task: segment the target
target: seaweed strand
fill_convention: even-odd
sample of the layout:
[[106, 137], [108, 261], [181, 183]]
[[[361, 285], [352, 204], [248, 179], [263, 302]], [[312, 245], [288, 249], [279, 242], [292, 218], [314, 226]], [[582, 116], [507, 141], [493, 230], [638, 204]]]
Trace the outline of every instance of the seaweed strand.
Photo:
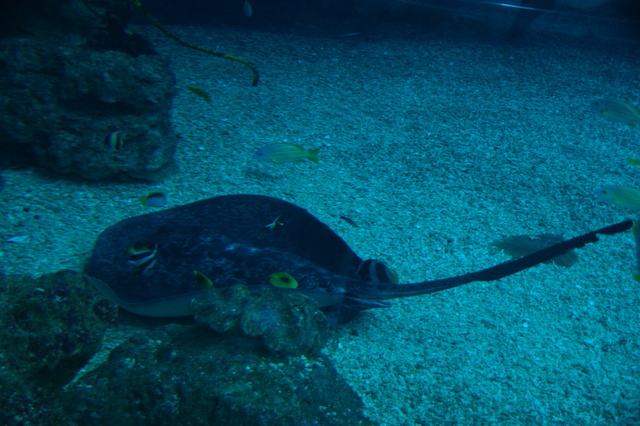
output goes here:
[[260, 76], [255, 66], [251, 63], [241, 58], [219, 52], [187, 42], [181, 39], [173, 33], [164, 27], [154, 18], [143, 9], [140, 0], [133, 0], [133, 3], [136, 8], [143, 16], [147, 20], [167, 36], [181, 45], [198, 51], [216, 56], [221, 58], [239, 62], [249, 68], [253, 75], [252, 86], [257, 86]]

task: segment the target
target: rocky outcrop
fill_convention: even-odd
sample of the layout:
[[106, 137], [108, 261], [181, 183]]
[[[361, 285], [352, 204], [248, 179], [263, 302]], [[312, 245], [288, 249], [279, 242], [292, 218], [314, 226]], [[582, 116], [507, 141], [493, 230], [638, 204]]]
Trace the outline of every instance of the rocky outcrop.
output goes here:
[[111, 425], [118, 418], [121, 425], [160, 424], [183, 425], [215, 424], [234, 425], [365, 425], [372, 424], [362, 414], [363, 403], [337, 372], [328, 358], [322, 355], [313, 358], [269, 355], [249, 340], [240, 340], [213, 333], [205, 327], [169, 325], [150, 332], [138, 332], [112, 351], [108, 361], [79, 379], [62, 395], [62, 405], [66, 408], [67, 420], [75, 424]]
[[316, 303], [305, 295], [279, 291], [267, 287], [252, 291], [246, 286], [242, 284], [220, 289], [215, 288], [192, 300], [191, 309], [197, 322], [206, 325], [216, 332], [223, 333], [237, 332], [245, 336], [255, 337], [260, 344], [270, 351], [291, 354], [313, 354], [324, 347], [327, 337], [327, 323], [325, 315], [318, 309]]
[[[79, 176], [86, 179], [153, 180], [163, 177], [170, 171], [177, 141], [170, 124], [169, 112], [174, 94], [175, 78], [166, 60], [156, 54], [150, 44], [141, 37], [127, 32], [127, 23], [134, 11], [130, 2], [104, 2], [98, 10], [79, 0], [37, 0], [32, 2], [12, 2], [2, 20], [11, 22], [0, 33], [0, 131], [0, 151], [26, 153], [35, 163], [59, 174]], [[116, 133], [121, 137], [121, 144], [109, 143], [109, 136]]]
[[[363, 404], [359, 397], [336, 371], [329, 358], [320, 353], [293, 356], [266, 345], [262, 337], [252, 337], [250, 333], [215, 333], [209, 327], [188, 321], [159, 325], [157, 320], [126, 315], [115, 322], [116, 308], [113, 303], [101, 297], [78, 272], [62, 271], [35, 280], [23, 277], [0, 277], [0, 399], [4, 402], [0, 411], [0, 424], [58, 424], [127, 425], [266, 425], [368, 425], [372, 423], [362, 414]], [[269, 303], [258, 303], [260, 310], [272, 315]], [[288, 321], [287, 311], [279, 309], [280, 319]], [[104, 340], [108, 342], [106, 350], [96, 355]], [[281, 334], [287, 334], [292, 328], [283, 327]], [[272, 323], [272, 332], [279, 326]], [[289, 326], [307, 326], [295, 323]]]
[[72, 271], [61, 271], [35, 280], [27, 277], [0, 277], [0, 398], [3, 402], [0, 418], [0, 424], [21, 424], [28, 419], [33, 424], [55, 424], [44, 420], [58, 417], [55, 394], [74, 378], [77, 373], [100, 348], [105, 330], [116, 317], [117, 308], [115, 304], [102, 297], [82, 279], [82, 274]]

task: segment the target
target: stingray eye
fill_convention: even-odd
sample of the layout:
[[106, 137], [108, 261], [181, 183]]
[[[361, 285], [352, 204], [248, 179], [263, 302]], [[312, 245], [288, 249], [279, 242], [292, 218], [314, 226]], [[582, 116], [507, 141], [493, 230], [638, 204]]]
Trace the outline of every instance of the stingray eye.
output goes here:
[[297, 288], [298, 284], [296, 280], [289, 274], [285, 272], [278, 272], [270, 275], [269, 280], [270, 284], [276, 287], [285, 288]]

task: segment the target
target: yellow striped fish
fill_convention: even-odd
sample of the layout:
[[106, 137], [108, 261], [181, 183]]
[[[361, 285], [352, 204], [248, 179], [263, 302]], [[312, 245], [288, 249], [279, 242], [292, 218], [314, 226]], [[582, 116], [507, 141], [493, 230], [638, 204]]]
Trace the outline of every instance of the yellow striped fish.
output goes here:
[[280, 164], [288, 162], [301, 162], [305, 160], [309, 160], [315, 163], [318, 163], [318, 157], [319, 149], [313, 149], [309, 150], [294, 144], [284, 143], [276, 143], [261, 148], [254, 154], [253, 158], [257, 159], [258, 161], [271, 162]]
[[596, 189], [596, 193], [602, 200], [624, 207], [636, 209], [640, 209], [640, 190], [632, 187], [617, 185], [609, 185]]
[[640, 110], [625, 102], [617, 99], [606, 98], [604, 99], [599, 99], [593, 102], [592, 106], [593, 110], [602, 114], [604, 118], [610, 121], [623, 123], [631, 126], [640, 125]]

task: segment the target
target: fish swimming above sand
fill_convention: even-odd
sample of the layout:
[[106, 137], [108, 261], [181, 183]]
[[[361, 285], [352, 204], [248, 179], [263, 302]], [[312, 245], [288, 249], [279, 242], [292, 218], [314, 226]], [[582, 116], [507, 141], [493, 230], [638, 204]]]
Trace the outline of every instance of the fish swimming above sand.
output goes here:
[[607, 202], [615, 204], [619, 206], [636, 209], [640, 209], [640, 190], [635, 188], [621, 185], [608, 185], [599, 188], [595, 191], [599, 198]]
[[597, 112], [602, 114], [604, 118], [610, 121], [623, 123], [633, 127], [640, 124], [640, 109], [637, 108], [623, 101], [609, 98], [596, 99], [592, 104], [592, 109]]
[[161, 192], [155, 191], [149, 193], [146, 195], [139, 197], [139, 201], [143, 207], [161, 207], [167, 204], [168, 200], [166, 195]]
[[318, 157], [319, 149], [306, 149], [298, 145], [286, 143], [275, 143], [261, 148], [257, 151], [255, 153], [253, 157], [259, 161], [276, 163], [278, 164], [290, 162], [301, 162], [305, 160], [309, 160], [315, 163], [318, 163]]
[[105, 139], [105, 143], [111, 150], [116, 151], [121, 149], [124, 145], [124, 132], [120, 131], [116, 131], [109, 133]]
[[212, 100], [208, 93], [202, 88], [198, 86], [194, 85], [189, 85], [185, 87], [191, 92], [198, 96], [208, 103], [212, 103]]

